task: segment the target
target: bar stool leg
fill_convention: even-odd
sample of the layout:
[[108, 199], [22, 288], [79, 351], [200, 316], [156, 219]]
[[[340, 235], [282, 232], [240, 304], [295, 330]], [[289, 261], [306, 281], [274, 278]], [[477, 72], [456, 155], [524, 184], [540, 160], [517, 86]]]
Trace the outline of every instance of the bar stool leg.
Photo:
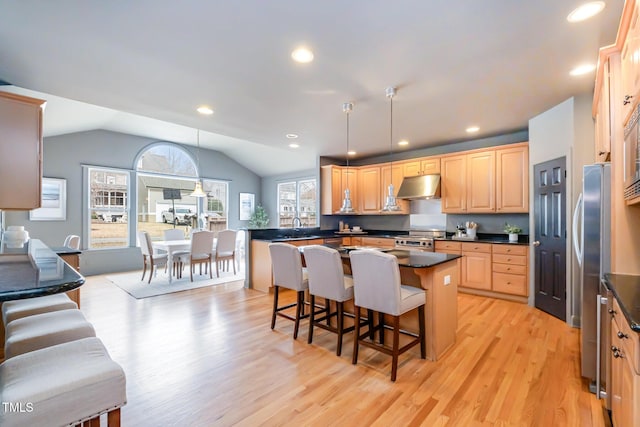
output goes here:
[[304, 291], [298, 291], [297, 294], [297, 302], [296, 307], [295, 322], [293, 338], [297, 339], [298, 332], [301, 315], [304, 315], [303, 311], [304, 309]]
[[344, 313], [343, 302], [339, 301], [336, 302], [337, 316], [337, 332], [338, 336], [337, 349], [336, 353], [338, 357], [341, 355], [344, 327]]
[[384, 327], [385, 323], [384, 318], [384, 313], [380, 312], [378, 312], [378, 322], [379, 334], [379, 338], [380, 344], [384, 345], [384, 340], [385, 342], [384, 335]]
[[274, 285], [274, 291], [273, 310], [271, 324], [271, 329], [273, 330], [275, 326], [276, 320], [276, 316], [278, 305], [279, 286], [278, 285]]
[[354, 333], [354, 348], [352, 358], [352, 364], [357, 364], [359, 344], [360, 334], [360, 308], [354, 305], [355, 316]]
[[310, 295], [310, 307], [311, 307], [309, 324], [308, 343], [309, 344], [313, 343], [312, 342], [313, 336], [313, 327], [315, 316], [315, 295], [311, 294]]
[[393, 338], [392, 359], [392, 363], [391, 382], [396, 380], [398, 360], [399, 350], [399, 336], [400, 322], [399, 324], [400, 316], [393, 316]]

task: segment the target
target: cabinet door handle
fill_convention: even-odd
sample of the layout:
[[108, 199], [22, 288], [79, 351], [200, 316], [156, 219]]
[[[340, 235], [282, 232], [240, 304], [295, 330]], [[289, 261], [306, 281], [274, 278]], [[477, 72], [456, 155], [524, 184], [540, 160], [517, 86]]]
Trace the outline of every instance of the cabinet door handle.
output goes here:
[[623, 105], [627, 105], [631, 103], [631, 98], [633, 98], [633, 96], [631, 95], [625, 95], [623, 103]]
[[619, 330], [617, 334], [618, 338], [623, 339], [627, 339], [630, 337], [627, 334], [623, 333], [620, 331]]

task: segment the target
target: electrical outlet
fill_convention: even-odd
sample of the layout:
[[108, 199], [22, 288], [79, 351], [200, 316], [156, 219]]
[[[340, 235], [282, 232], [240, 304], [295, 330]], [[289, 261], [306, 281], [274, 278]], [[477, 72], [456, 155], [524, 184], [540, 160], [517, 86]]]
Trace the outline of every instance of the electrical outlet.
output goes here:
[[451, 279], [450, 275], [446, 275], [445, 277], [444, 275], [444, 285], [449, 285], [451, 283]]

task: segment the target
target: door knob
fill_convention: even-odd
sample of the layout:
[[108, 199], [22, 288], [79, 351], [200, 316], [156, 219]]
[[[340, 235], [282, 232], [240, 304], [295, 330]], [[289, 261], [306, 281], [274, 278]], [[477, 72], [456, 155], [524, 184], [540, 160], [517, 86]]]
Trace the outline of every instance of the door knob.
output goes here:
[[536, 247], [540, 246], [540, 242], [539, 241], [535, 241], [532, 243], [534, 247]]

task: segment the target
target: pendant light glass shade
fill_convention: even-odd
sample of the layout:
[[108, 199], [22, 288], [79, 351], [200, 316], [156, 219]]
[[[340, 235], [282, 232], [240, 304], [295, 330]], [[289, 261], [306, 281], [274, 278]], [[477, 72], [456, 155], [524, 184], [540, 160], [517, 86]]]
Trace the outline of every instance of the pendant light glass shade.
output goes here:
[[385, 92], [387, 97], [390, 99], [390, 150], [390, 183], [388, 187], [388, 193], [386, 197], [385, 204], [381, 210], [383, 212], [389, 212], [400, 211], [400, 206], [397, 205], [393, 183], [393, 97], [397, 90], [393, 87], [388, 87]]
[[347, 170], [346, 177], [346, 184], [344, 192], [344, 197], [342, 206], [338, 212], [341, 213], [354, 213], [354, 211], [350, 197], [349, 182], [348, 183], [349, 175], [349, 115], [353, 108], [353, 103], [348, 102], [343, 104], [343, 112], [345, 112], [347, 117], [347, 128], [346, 135], [347, 149], [346, 166]]
[[[190, 196], [200, 198], [205, 197], [208, 195], [203, 191], [201, 179], [195, 182], [197, 183], [196, 184], [194, 190], [190, 195]], [[197, 131], [197, 169], [198, 167], [197, 173], [200, 174], [199, 159], [200, 152], [199, 133], [199, 128]]]

